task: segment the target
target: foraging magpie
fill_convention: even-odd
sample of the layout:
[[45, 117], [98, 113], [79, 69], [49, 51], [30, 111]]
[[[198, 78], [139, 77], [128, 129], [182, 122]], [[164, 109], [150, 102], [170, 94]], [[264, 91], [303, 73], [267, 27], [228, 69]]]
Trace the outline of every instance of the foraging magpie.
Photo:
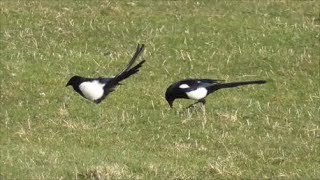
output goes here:
[[144, 44], [140, 45], [138, 44], [135, 54], [133, 56], [126, 67], [119, 73], [114, 77], [112, 78], [105, 78], [101, 77], [97, 78], [89, 78], [78, 76], [74, 76], [70, 79], [66, 85], [67, 86], [71, 85], [75, 91], [81, 95], [83, 97], [98, 104], [99, 103], [106, 98], [107, 95], [113, 91], [114, 91], [116, 86], [121, 84], [119, 82], [125, 79], [138, 72], [140, 68], [145, 61], [144, 59], [139, 63], [135, 66], [131, 68], [131, 67], [144, 50], [145, 46]]
[[186, 79], [174, 83], [170, 85], [167, 89], [165, 94], [165, 98], [169, 104], [171, 108], [173, 107], [173, 103], [175, 99], [192, 99], [197, 101], [193, 104], [188, 107], [190, 107], [197, 103], [201, 103], [205, 104], [205, 97], [214, 92], [220, 89], [227, 88], [231, 88], [239, 86], [254, 84], [263, 84], [267, 82], [263, 80], [262, 80], [239, 82], [222, 83], [223, 80], [203, 79]]

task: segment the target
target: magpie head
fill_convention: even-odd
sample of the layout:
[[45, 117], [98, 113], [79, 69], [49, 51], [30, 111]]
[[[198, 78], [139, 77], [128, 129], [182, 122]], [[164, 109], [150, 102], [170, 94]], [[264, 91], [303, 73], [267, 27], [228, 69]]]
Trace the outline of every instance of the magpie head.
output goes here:
[[79, 83], [81, 79], [81, 77], [79, 76], [74, 76], [71, 78], [70, 79], [66, 85], [66, 87], [70, 85], [72, 86], [78, 84], [79, 84]]

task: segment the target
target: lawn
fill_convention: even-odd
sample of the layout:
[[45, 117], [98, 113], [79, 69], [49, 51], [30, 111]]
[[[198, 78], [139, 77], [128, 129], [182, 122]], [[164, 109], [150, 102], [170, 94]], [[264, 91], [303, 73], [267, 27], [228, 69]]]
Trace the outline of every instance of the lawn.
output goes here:
[[[0, 179], [260, 179], [264, 178], [303, 179], [320, 179], [320, 76], [319, 72], [320, 56], [320, 3], [316, 1], [215, 1], [211, 0], [195, 1], [190, 0], [176, 1], [129, 1], [99, 0], [56, 1], [2, 0], [0, 4], [1, 24], [0, 106], [1, 144]], [[81, 97], [70, 88], [65, 86], [70, 77], [77, 75], [91, 77], [114, 76], [124, 67], [134, 53], [137, 43], [144, 43], [146, 47], [143, 57], [146, 61], [140, 72], [126, 80], [99, 105], [90, 102]], [[227, 81], [268, 80], [267, 84], [221, 90], [209, 96], [205, 107], [199, 106], [186, 110], [192, 100], [177, 100], [172, 110], [164, 98], [165, 90], [171, 83], [186, 78], [202, 78], [223, 79]]]

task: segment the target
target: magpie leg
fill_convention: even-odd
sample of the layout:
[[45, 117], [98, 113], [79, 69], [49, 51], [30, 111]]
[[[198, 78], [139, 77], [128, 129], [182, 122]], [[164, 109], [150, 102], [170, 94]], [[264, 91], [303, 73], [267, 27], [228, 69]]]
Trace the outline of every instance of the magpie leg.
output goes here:
[[198, 101], [194, 103], [193, 103], [185, 108], [188, 109], [192, 107], [194, 107], [195, 104], [200, 103]]
[[204, 106], [206, 104], [206, 100], [204, 99], [200, 99], [198, 102], [203, 104]]
[[203, 116], [204, 115], [206, 114], [205, 103], [206, 105], [206, 100], [205, 99], [202, 99], [198, 101], [202, 103], [202, 104], [201, 108], [203, 112]]
[[205, 105], [206, 101], [205, 99], [201, 99], [192, 104], [185, 108], [188, 109], [192, 107], [196, 104], [201, 103], [204, 105]]

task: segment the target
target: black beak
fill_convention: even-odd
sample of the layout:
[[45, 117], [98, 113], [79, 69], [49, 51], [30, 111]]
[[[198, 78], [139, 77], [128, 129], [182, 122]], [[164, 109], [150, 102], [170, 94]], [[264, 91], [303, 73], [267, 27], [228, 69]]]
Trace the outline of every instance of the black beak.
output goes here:
[[173, 108], [173, 101], [168, 101], [170, 108]]

